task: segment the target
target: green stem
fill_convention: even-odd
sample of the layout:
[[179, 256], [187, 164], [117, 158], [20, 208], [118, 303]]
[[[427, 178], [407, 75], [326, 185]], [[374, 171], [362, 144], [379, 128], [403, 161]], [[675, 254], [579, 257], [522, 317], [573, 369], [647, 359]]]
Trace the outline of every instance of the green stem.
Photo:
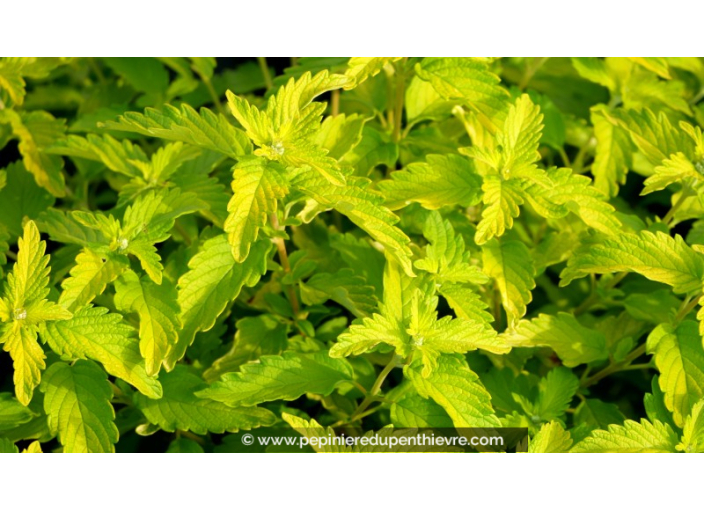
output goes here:
[[664, 224], [669, 225], [673, 218], [676, 213], [684, 203], [684, 202], [690, 195], [687, 190], [683, 189], [683, 190], [677, 200], [663, 218], [662, 221]]
[[[291, 268], [290, 264], [284, 239], [280, 237], [274, 237], [273, 241], [277, 249], [279, 260], [286, 274], [291, 274]], [[295, 290], [291, 286], [286, 286], [288, 291], [289, 298], [295, 318], [298, 317], [300, 309]], [[276, 214], [272, 214], [270, 220], [272, 225], [275, 230], [281, 230]]]
[[383, 383], [388, 375], [395, 367], [397, 363], [397, 356], [393, 354], [390, 361], [381, 371], [367, 395], [350, 417], [349, 422], [352, 422], [359, 418], [366, 409], [376, 400], [375, 397], [380, 391]]
[[681, 322], [698, 304], [700, 300], [704, 295], [704, 293], [701, 293], [692, 299], [683, 302], [682, 306], [675, 319], [675, 323]]
[[527, 67], [525, 72], [519, 84], [519, 88], [522, 92], [527, 86], [536, 73], [549, 58], [550, 57], [540, 57], [531, 65]]
[[331, 92], [331, 116], [335, 117], [339, 114], [340, 100], [340, 89], [336, 89]]
[[[587, 299], [583, 303], [573, 310], [573, 315], [579, 315], [589, 310], [594, 304], [598, 303], [599, 299], [595, 288], [593, 288], [591, 293]], [[618, 285], [629, 273], [627, 272], [623, 272], [618, 274], [610, 281], [604, 286], [605, 290], [611, 289]]]
[[209, 94], [217, 109], [220, 113], [224, 113], [223, 105], [213, 86], [211, 81], [205, 77], [201, 77], [203, 82], [204, 83]]
[[265, 82], [267, 90], [271, 90], [273, 87], [273, 81], [267, 64], [266, 57], [257, 57], [258, 62]]
[[405, 74], [404, 67], [405, 61], [401, 62], [395, 66], [396, 72], [395, 101], [394, 117], [393, 118], [394, 122], [393, 139], [394, 143], [398, 143], [401, 139], [403, 114], [405, 94]]
[[602, 379], [612, 374], [623, 370], [629, 367], [629, 366], [634, 360], [646, 353], [646, 344], [642, 344], [631, 352], [624, 360], [609, 365], [589, 378], [582, 382], [581, 387], [588, 387], [596, 383]]

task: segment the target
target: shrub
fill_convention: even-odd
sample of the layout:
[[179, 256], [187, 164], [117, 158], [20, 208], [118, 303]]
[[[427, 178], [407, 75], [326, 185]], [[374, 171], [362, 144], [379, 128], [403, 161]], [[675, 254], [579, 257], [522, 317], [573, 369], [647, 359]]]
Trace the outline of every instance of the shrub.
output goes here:
[[704, 451], [704, 350], [702, 343], [704, 252], [704, 61], [698, 58], [379, 58], [223, 59], [203, 58], [1, 59], [0, 70], [0, 272], [3, 283], [0, 304], [0, 451], [227, 451], [302, 450], [244, 442], [270, 434], [302, 434], [316, 451], [374, 449], [370, 447], [315, 445], [311, 438], [327, 434], [357, 436], [374, 431], [398, 437], [413, 428], [527, 428], [529, 452]]

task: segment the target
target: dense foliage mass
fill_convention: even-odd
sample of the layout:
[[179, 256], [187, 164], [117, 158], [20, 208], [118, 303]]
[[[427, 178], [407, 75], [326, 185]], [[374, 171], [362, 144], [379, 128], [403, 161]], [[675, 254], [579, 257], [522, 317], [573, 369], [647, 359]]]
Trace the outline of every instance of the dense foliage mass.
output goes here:
[[412, 427], [526, 427], [530, 452], [704, 451], [704, 253], [704, 60], [697, 58], [305, 58], [289, 60], [186, 58], [0, 59], [0, 346], [0, 452], [240, 451], [243, 431], [261, 437], [286, 428], [308, 436], [332, 432], [353, 435]]

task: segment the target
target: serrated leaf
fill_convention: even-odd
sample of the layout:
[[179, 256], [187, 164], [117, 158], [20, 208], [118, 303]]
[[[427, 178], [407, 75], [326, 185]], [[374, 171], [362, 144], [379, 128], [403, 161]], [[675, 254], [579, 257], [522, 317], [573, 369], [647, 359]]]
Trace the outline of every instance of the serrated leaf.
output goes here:
[[583, 424], [592, 429], [606, 429], [609, 425], [614, 424], [621, 425], [626, 418], [615, 404], [607, 403], [597, 399], [584, 399], [576, 410], [574, 416], [574, 420], [575, 424]]
[[704, 257], [689, 247], [679, 235], [671, 237], [661, 232], [642, 231], [637, 234], [621, 234], [613, 238], [605, 239], [597, 244], [585, 246], [577, 251], [561, 274], [561, 286], [567, 285], [573, 280], [589, 274], [628, 271], [636, 272], [649, 279], [672, 286], [675, 293], [686, 293], [699, 290], [704, 276]]
[[40, 334], [42, 338], [54, 351], [65, 359], [92, 359], [102, 364], [107, 372], [133, 385], [142, 393], [151, 398], [159, 398], [162, 393], [161, 387], [156, 378], [148, 375], [145, 368], [145, 363], [139, 352], [139, 341], [134, 336], [134, 330], [124, 322], [119, 314], [111, 313], [105, 308], [86, 307], [78, 310], [70, 320], [48, 323], [41, 328]]
[[472, 263], [469, 251], [465, 247], [464, 239], [455, 233], [454, 229], [448, 220], [443, 220], [439, 213], [433, 212], [428, 215], [422, 234], [430, 241], [430, 246], [426, 247], [426, 257], [415, 262], [415, 267], [426, 271], [432, 275], [436, 283], [467, 283], [482, 284], [488, 282], [488, 278], [477, 266]]
[[552, 348], [566, 366], [570, 367], [603, 359], [608, 355], [606, 339], [603, 334], [595, 330], [584, 327], [570, 314], [561, 312], [555, 315], [540, 314], [536, 319], [520, 321], [513, 330], [506, 331], [502, 335], [506, 343], [515, 347], [536, 347], [543, 346]]
[[591, 109], [591, 121], [594, 127], [594, 135], [597, 141], [595, 157], [591, 171], [594, 176], [594, 186], [610, 197], [618, 195], [619, 185], [625, 184], [628, 170], [632, 165], [632, 144], [628, 135], [625, 131], [616, 127], [599, 113], [606, 109], [602, 106], [598, 106]]
[[312, 198], [325, 208], [333, 208], [346, 216], [385, 248], [388, 254], [399, 262], [408, 275], [414, 275], [410, 259], [411, 252], [408, 246], [409, 240], [406, 234], [394, 225], [398, 222], [398, 217], [382, 205], [383, 197], [369, 188], [370, 180], [362, 178], [348, 178], [346, 186], [335, 186], [309, 172], [302, 171], [292, 178], [291, 185]]
[[176, 288], [165, 278], [160, 286], [146, 278], [139, 278], [133, 271], [127, 271], [115, 285], [115, 306], [120, 310], [127, 312], [135, 312], [140, 316], [139, 337], [140, 354], [145, 358], [146, 373], [151, 376], [158, 373], [168, 352], [178, 341], [178, 332], [180, 328], [179, 311]]
[[607, 430], [594, 430], [590, 436], [576, 444], [571, 451], [579, 453], [603, 453], [607, 452], [626, 453], [663, 452], [674, 452], [678, 439], [676, 433], [667, 425], [657, 422], [651, 423], [643, 418], [640, 423], [630, 420], [626, 420], [623, 425], [610, 425]]
[[514, 180], [502, 180], [499, 176], [491, 175], [485, 177], [482, 186], [485, 207], [482, 212], [482, 218], [477, 227], [475, 242], [481, 245], [495, 237], [501, 237], [507, 229], [511, 229], [513, 225], [513, 220], [519, 216], [520, 212], [519, 206], [524, 204], [523, 191], [521, 183]]
[[347, 361], [330, 358], [327, 352], [321, 351], [309, 355], [287, 352], [280, 356], [262, 356], [257, 362], [241, 365], [240, 371], [223, 375], [220, 381], [216, 382], [206, 389], [195, 393], [199, 397], [209, 399], [224, 403], [232, 407], [249, 406], [276, 400], [294, 400], [306, 393], [329, 395], [339, 383], [353, 379], [353, 370]]
[[549, 218], [557, 218], [562, 217], [571, 211], [581, 218], [587, 225], [608, 235], [619, 233], [622, 229], [621, 223], [616, 216], [614, 207], [607, 202], [604, 194], [591, 184], [591, 180], [587, 177], [575, 174], [569, 168], [549, 169], [546, 176], [550, 184], [550, 188], [546, 188], [541, 184], [533, 184], [526, 189], [526, 200], [530, 202], [538, 213]]
[[111, 256], [98, 254], [85, 247], [76, 258], [76, 265], [71, 269], [70, 276], [62, 282], [63, 291], [59, 299], [59, 304], [72, 311], [90, 303], [94, 298], [102, 293], [108, 285], [116, 279], [127, 269], [127, 265], [119, 259]]
[[0, 343], [4, 343], [3, 350], [9, 353], [13, 361], [14, 372], [13, 377], [17, 399], [24, 405], [28, 405], [32, 398], [35, 389], [41, 381], [41, 373], [46, 367], [44, 351], [37, 342], [37, 334], [35, 330], [27, 327], [23, 327], [16, 322], [10, 326], [5, 326], [5, 331], [0, 339]]
[[17, 427], [33, 419], [36, 415], [31, 409], [21, 404], [12, 394], [4, 392], [0, 394], [0, 432]]
[[377, 302], [374, 288], [366, 284], [364, 277], [355, 274], [354, 269], [344, 268], [334, 273], [317, 273], [305, 282], [300, 284], [301, 298], [306, 304], [320, 304], [326, 301], [331, 300], [345, 307], [357, 317], [368, 317], [377, 310]]
[[262, 158], [257, 157], [240, 161], [234, 168], [232, 187], [234, 194], [228, 205], [228, 215], [223, 228], [228, 233], [228, 241], [232, 247], [234, 259], [240, 263], [244, 261], [248, 255], [251, 246], [258, 238], [259, 229], [267, 224], [269, 216], [276, 214], [278, 200], [284, 198], [288, 192], [288, 188], [284, 174], [281, 167]]
[[209, 369], [204, 372], [203, 376], [207, 382], [212, 382], [218, 379], [223, 374], [236, 371], [241, 365], [258, 359], [263, 355], [271, 355], [280, 354], [287, 346], [287, 325], [273, 315], [263, 314], [252, 317], [246, 317], [237, 321], [236, 326], [237, 330], [232, 348], [223, 356], [217, 359]]
[[71, 318], [72, 314], [68, 310], [45, 299], [49, 292], [49, 255], [45, 255], [46, 243], [40, 240], [39, 232], [33, 220], [25, 223], [23, 235], [18, 242], [17, 261], [7, 278], [0, 301], [0, 320], [4, 323], [0, 327], [0, 344], [4, 344], [3, 350], [9, 353], [13, 361], [14, 372], [13, 379], [18, 400], [24, 405], [28, 405], [32, 398], [34, 390], [41, 380], [41, 371], [46, 367], [44, 351], [37, 342], [38, 327], [49, 321], [54, 321]]
[[183, 366], [178, 366], [171, 372], [162, 374], [161, 380], [164, 390], [164, 396], [156, 401], [137, 394], [134, 399], [135, 405], [142, 411], [149, 422], [160, 427], [163, 431], [172, 432], [178, 430], [191, 431], [197, 434], [204, 434], [208, 432], [222, 433], [226, 431], [234, 432], [272, 425], [276, 417], [268, 410], [256, 407], [242, 407], [234, 408], [212, 400], [199, 397], [195, 394], [206, 387], [204, 381]]
[[439, 292], [446, 300], [457, 316], [457, 317], [486, 323], [490, 323], [494, 321], [494, 317], [487, 310], [490, 306], [483, 301], [481, 297], [476, 291], [465, 285], [457, 284], [449, 284], [445, 283], [440, 287]]
[[688, 453], [704, 453], [704, 400], [701, 400], [692, 407], [691, 414], [686, 418], [683, 429], [683, 434], [681, 442], [676, 447], [678, 451], [682, 451]]
[[668, 324], [663, 324], [654, 329], [648, 337], [647, 344], [647, 351], [654, 355], [654, 359], [660, 373], [659, 381], [660, 387], [665, 395], [665, 405], [673, 414], [675, 424], [682, 427], [686, 418], [690, 413], [696, 402], [704, 396], [704, 351], [696, 322], [687, 320], [679, 324], [676, 328]]
[[62, 173], [63, 161], [58, 157], [47, 154], [41, 149], [52, 144], [57, 139], [62, 137], [65, 129], [65, 121], [56, 119], [48, 112], [38, 111], [20, 114], [8, 109], [0, 110], [0, 123], [7, 123], [11, 125], [13, 133], [19, 140], [18, 148], [23, 157], [25, 168], [34, 175], [36, 183], [47, 190], [56, 197], [62, 197], [66, 194], [64, 177]]
[[496, 332], [485, 323], [466, 319], [449, 317], [437, 318], [438, 298], [433, 295], [430, 286], [420, 278], [410, 280], [394, 263], [389, 263], [385, 272], [384, 301], [380, 308], [380, 312], [351, 325], [348, 331], [338, 337], [337, 343], [330, 349], [331, 357], [341, 357], [361, 354], [370, 350], [383, 343], [394, 347], [398, 355], [404, 358], [415, 352], [419, 355], [424, 366], [423, 373], [426, 377], [437, 365], [437, 360], [441, 353], [464, 353], [472, 350], [481, 349], [496, 353], [507, 353], [510, 347], [497, 339]]
[[402, 57], [351, 57], [348, 63], [348, 68], [344, 75], [349, 78], [349, 82], [343, 86], [346, 91], [354, 88], [370, 78], [381, 72], [385, 65], [400, 60]]
[[413, 202], [421, 204], [424, 208], [433, 210], [444, 206], [457, 205], [467, 207], [478, 203], [481, 195], [481, 179], [474, 168], [472, 161], [456, 155], [428, 155], [425, 162], [412, 163], [403, 170], [390, 173], [391, 179], [382, 181], [377, 185], [386, 196], [386, 206], [393, 210], [399, 209]]
[[664, 112], [660, 112], [657, 116], [649, 108], [641, 111], [629, 110], [620, 110], [609, 112], [603, 110], [599, 113], [605, 116], [607, 120], [627, 132], [635, 145], [643, 154], [652, 165], [658, 165], [674, 153], [681, 152], [688, 156], [692, 155], [694, 145], [690, 137], [673, 126]]
[[45, 395], [44, 406], [50, 428], [59, 438], [65, 453], [106, 453], [114, 452], [114, 444], [118, 441], [119, 433], [114, 423], [115, 413], [110, 403], [113, 393], [106, 375], [98, 365], [89, 361], [78, 360], [72, 365], [59, 362], [53, 364], [46, 372], [40, 388]]
[[519, 319], [525, 315], [528, 303], [532, 300], [531, 290], [535, 287], [534, 275], [535, 271], [528, 248], [521, 242], [516, 240], [508, 241], [493, 239], [482, 246], [484, 272], [493, 279], [500, 295], [502, 304], [507, 315], [509, 326], [515, 325]]
[[490, 71], [486, 63], [478, 59], [452, 57], [448, 58], [425, 58], [421, 63], [416, 65], [416, 73], [422, 79], [431, 83], [437, 92], [446, 99], [458, 101], [475, 111], [485, 127], [498, 127], [503, 119], [501, 114], [507, 106], [508, 95], [506, 91], [499, 86], [500, 79]]
[[205, 241], [198, 253], [188, 262], [189, 270], [178, 281], [178, 299], [183, 327], [179, 333], [179, 341], [170, 351], [165, 363], [169, 370], [182, 357], [198, 331], [207, 331], [212, 328], [217, 318], [231, 301], [238, 296], [243, 286], [254, 286], [266, 271], [266, 263], [271, 244], [267, 241], [259, 241], [252, 246], [250, 254], [242, 264], [238, 264], [233, 257], [231, 248], [224, 234]]
[[111, 130], [132, 132], [173, 141], [179, 141], [221, 153], [236, 160], [241, 156], [251, 153], [251, 144], [243, 132], [231, 125], [223, 115], [214, 113], [206, 108], [201, 108], [199, 113], [185, 102], [179, 109], [170, 105], [164, 105], [163, 112], [149, 107], [145, 109], [144, 114], [136, 112], [128, 112], [118, 117], [117, 121], [111, 121], [105, 122], [103, 127]]
[[569, 451], [573, 443], [572, 439], [569, 432], [565, 431], [559, 422], [553, 421], [543, 425], [539, 431], [531, 440], [528, 447], [528, 453], [565, 453]]
[[54, 154], [88, 159], [101, 162], [112, 171], [131, 177], [137, 177], [142, 175], [138, 163], [147, 163], [148, 159], [142, 149], [128, 140], [119, 141], [109, 135], [98, 136], [93, 134], [88, 134], [85, 138], [74, 135], [70, 135], [64, 139], [59, 140], [50, 147], [47, 152]]
[[58, 242], [65, 244], [76, 244], [82, 246], [86, 246], [100, 244], [106, 244], [109, 242], [101, 231], [90, 228], [78, 221], [74, 215], [54, 208], [49, 208], [42, 212], [37, 218], [36, 223], [40, 231], [47, 233], [52, 240]]
[[404, 428], [452, 428], [453, 424], [452, 420], [442, 407], [430, 399], [424, 398], [414, 392], [409, 392], [406, 396], [399, 401], [393, 403], [390, 410], [391, 419], [395, 427]]
[[431, 398], [446, 411], [457, 428], [470, 427], [499, 427], [499, 421], [495, 414], [491, 405], [491, 397], [479, 380], [478, 376], [471, 371], [464, 360], [456, 356], [443, 355], [438, 360], [437, 369], [428, 377], [424, 377], [421, 373], [421, 365], [417, 362], [407, 367], [404, 371], [405, 375], [409, 378], [420, 395], [425, 398]]

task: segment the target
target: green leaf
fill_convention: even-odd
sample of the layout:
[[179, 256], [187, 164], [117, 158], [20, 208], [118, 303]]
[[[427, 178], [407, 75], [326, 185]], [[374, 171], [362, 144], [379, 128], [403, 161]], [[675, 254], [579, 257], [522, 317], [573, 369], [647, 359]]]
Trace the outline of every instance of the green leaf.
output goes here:
[[304, 283], [300, 283], [301, 299], [307, 304], [321, 304], [328, 300], [332, 300], [346, 308], [357, 317], [368, 317], [377, 310], [377, 301], [374, 288], [366, 284], [365, 278], [356, 274], [353, 269], [344, 268], [334, 273], [319, 273], [310, 278]]
[[49, 255], [45, 255], [46, 242], [40, 240], [40, 234], [34, 222], [29, 220], [25, 225], [23, 236], [19, 239], [17, 259], [12, 271], [7, 277], [0, 300], [0, 319], [3, 323], [0, 327], [0, 344], [4, 344], [3, 350], [9, 353], [13, 360], [14, 373], [13, 377], [17, 398], [24, 405], [28, 405], [32, 398], [34, 390], [41, 380], [41, 371], [46, 367], [44, 351], [37, 342], [37, 328], [47, 321], [54, 321], [71, 318], [72, 314], [68, 310], [45, 299], [49, 292]]
[[683, 429], [683, 434], [681, 442], [676, 447], [678, 451], [682, 451], [688, 453], [704, 453], [704, 400], [701, 400], [692, 407], [691, 414], [686, 418]]
[[163, 280], [161, 285], [157, 285], [147, 278], [139, 278], [133, 271], [127, 271], [116, 283], [115, 305], [119, 310], [138, 313], [140, 319], [139, 328], [139, 342], [140, 352], [146, 363], [146, 371], [148, 375], [157, 375], [168, 352], [178, 342], [178, 332], [180, 328], [179, 310], [176, 290], [169, 280]]
[[436, 283], [466, 283], [483, 284], [488, 282], [488, 278], [477, 266], [472, 263], [470, 253], [465, 247], [463, 236], [456, 235], [454, 229], [448, 220], [443, 220], [439, 213], [433, 212], [428, 215], [422, 234], [430, 241], [430, 246], [426, 247], [426, 254], [425, 258], [418, 260], [414, 264], [416, 268], [426, 271], [432, 275]]
[[147, 374], [144, 360], [140, 355], [138, 338], [134, 338], [134, 330], [124, 322], [119, 314], [111, 313], [105, 308], [86, 307], [78, 310], [70, 320], [48, 323], [42, 327], [40, 333], [43, 340], [58, 354], [67, 360], [76, 359], [92, 359], [102, 364], [108, 373], [133, 385], [142, 393], [151, 398], [159, 398], [163, 392], [156, 378]]
[[257, 360], [263, 355], [279, 354], [287, 347], [287, 326], [275, 316], [266, 314], [243, 318], [236, 322], [236, 333], [232, 347], [228, 353], [217, 359], [209, 369], [204, 372], [203, 377], [209, 382], [215, 381], [223, 374], [236, 371], [243, 364]]
[[233, 196], [228, 205], [228, 215], [223, 228], [228, 233], [228, 241], [232, 247], [234, 259], [241, 264], [247, 257], [251, 246], [258, 238], [259, 229], [266, 225], [271, 215], [276, 214], [278, 200], [284, 198], [288, 192], [286, 178], [281, 167], [262, 158], [257, 157], [241, 160], [234, 168], [234, 175], [232, 183]]
[[118, 117], [117, 121], [106, 121], [102, 127], [112, 130], [131, 132], [172, 141], [179, 141], [221, 153], [236, 160], [241, 156], [251, 153], [251, 144], [243, 132], [231, 125], [223, 115], [214, 113], [206, 108], [201, 108], [200, 113], [185, 103], [178, 108], [165, 104], [162, 111], [151, 108], [146, 108], [143, 114], [136, 112], [128, 112]]
[[618, 408], [615, 404], [607, 403], [597, 399], [585, 399], [577, 408], [574, 417], [575, 424], [583, 424], [587, 426], [591, 429], [605, 429], [610, 425], [614, 424], [619, 425], [623, 424], [625, 418]]
[[278, 400], [294, 400], [307, 392], [327, 396], [343, 381], [353, 380], [353, 369], [347, 361], [331, 359], [326, 351], [321, 351], [310, 355], [288, 352], [280, 356], [263, 356], [255, 363], [248, 363], [241, 366], [240, 371], [222, 375], [221, 381], [213, 383], [209, 388], [195, 393], [199, 397], [224, 403], [232, 407], [256, 405], [260, 403]]
[[170, 350], [165, 362], [166, 369], [171, 369], [182, 357], [198, 331], [207, 331], [212, 328], [218, 316], [224, 311], [228, 304], [237, 297], [244, 286], [254, 286], [266, 271], [266, 262], [272, 245], [267, 241], [259, 241], [252, 246], [250, 254], [242, 264], [236, 263], [226, 236], [221, 235], [205, 241], [198, 253], [188, 262], [189, 270], [178, 281], [178, 303], [181, 310], [181, 319], [183, 326], [179, 334], [178, 343]]
[[169, 75], [163, 64], [154, 58], [148, 57], [112, 57], [110, 58], [104, 58], [105, 63], [137, 90], [141, 92], [152, 94], [160, 94], [165, 92], [169, 82]]
[[114, 423], [115, 413], [110, 402], [113, 392], [106, 375], [98, 365], [89, 361], [79, 360], [71, 365], [58, 362], [49, 367], [42, 382], [41, 389], [45, 395], [44, 406], [50, 428], [58, 437], [65, 453], [114, 453], [114, 444], [118, 441], [119, 433]]
[[7, 180], [6, 186], [0, 190], [0, 201], [3, 205], [0, 209], [0, 220], [12, 236], [21, 235], [25, 218], [36, 218], [41, 212], [54, 203], [55, 198], [42, 188], [37, 185], [31, 175], [26, 171], [22, 162], [18, 161], [6, 168]]
[[326, 70], [313, 75], [307, 71], [297, 79], [291, 78], [276, 94], [269, 97], [265, 111], [261, 111], [242, 98], [228, 91], [228, 104], [232, 113], [245, 129], [250, 139], [259, 147], [254, 154], [280, 162], [285, 166], [297, 168], [307, 167], [313, 170], [330, 183], [340, 186], [344, 184], [345, 179], [336, 160], [327, 156], [327, 150], [316, 145], [312, 138], [313, 133], [319, 128], [320, 116], [325, 108], [325, 104], [312, 102], [315, 97], [327, 91], [341, 87], [350, 80], [346, 76], [330, 74]]
[[404, 369], [404, 374], [409, 378], [420, 395], [425, 398], [431, 398], [447, 412], [456, 427], [461, 428], [470, 427], [499, 427], [499, 421], [495, 414], [491, 405], [491, 397], [479, 380], [478, 376], [470, 370], [466, 362], [461, 357], [444, 355], [438, 359], [438, 368], [428, 377], [424, 377], [421, 373], [421, 364], [416, 362]]
[[572, 448], [571, 452], [584, 453], [603, 453], [607, 452], [626, 453], [667, 452], [674, 452], [678, 439], [676, 433], [667, 425], [657, 422], [651, 423], [643, 418], [640, 423], [630, 420], [626, 420], [623, 425], [610, 425], [607, 430], [594, 430], [590, 436], [578, 443]]
[[633, 142], [651, 164], [657, 166], [674, 153], [681, 152], [688, 156], [692, 155], [693, 145], [691, 138], [682, 131], [677, 129], [673, 126], [664, 112], [660, 112], [657, 116], [648, 108], [641, 111], [629, 110], [619, 110], [612, 112], [600, 111], [601, 115], [605, 116], [607, 120], [629, 134]]
[[48, 112], [38, 111], [20, 114], [8, 109], [0, 110], [0, 124], [6, 123], [11, 125], [14, 136], [18, 138], [19, 142], [18, 148], [23, 157], [24, 165], [27, 170], [34, 175], [36, 183], [47, 190], [56, 197], [62, 197], [66, 194], [64, 177], [62, 172], [63, 162], [61, 158], [47, 154], [42, 150], [64, 135], [65, 121], [56, 119]]
[[673, 414], [675, 424], [682, 428], [686, 418], [691, 412], [693, 407], [704, 395], [704, 351], [696, 322], [687, 320], [674, 327], [668, 324], [663, 324], [654, 329], [648, 337], [647, 342], [647, 351], [654, 355], [654, 359], [660, 373], [659, 384], [665, 395], [665, 405]]
[[455, 100], [472, 109], [479, 117], [482, 124], [488, 127], [498, 127], [502, 119], [502, 113], [507, 105], [508, 95], [505, 89], [499, 86], [500, 79], [490, 71], [487, 63], [477, 59], [453, 57], [449, 58], [434, 58], [424, 58], [421, 63], [416, 65], [416, 73], [422, 79], [429, 82], [442, 97], [449, 100]]
[[13, 442], [8, 439], [0, 437], [0, 453], [19, 453], [18, 449]]
[[393, 210], [399, 209], [413, 202], [421, 204], [424, 208], [433, 210], [444, 206], [459, 205], [466, 207], [477, 204], [480, 200], [481, 179], [474, 168], [472, 161], [456, 155], [428, 155], [425, 162], [410, 163], [404, 170], [391, 172], [391, 180], [381, 181], [378, 185], [387, 198], [386, 205]]
[[118, 278], [127, 268], [126, 264], [118, 258], [106, 254], [102, 255], [94, 252], [88, 248], [84, 248], [76, 258], [76, 265], [71, 269], [70, 276], [62, 282], [63, 291], [59, 299], [60, 304], [70, 310], [74, 311], [79, 308], [90, 303], [97, 296], [102, 294], [108, 285]]
[[396, 427], [403, 428], [452, 428], [454, 424], [452, 420], [442, 407], [430, 399], [423, 398], [415, 392], [409, 392], [405, 397], [391, 405], [390, 413], [392, 422]]
[[494, 322], [494, 318], [487, 310], [489, 306], [476, 291], [465, 285], [457, 284], [449, 284], [445, 283], [440, 287], [439, 292], [446, 300], [457, 316], [459, 318], [467, 319], [487, 323]]
[[28, 422], [37, 415], [30, 409], [21, 404], [12, 394], [4, 392], [0, 394], [0, 432], [11, 429]]
[[203, 380], [183, 366], [178, 366], [172, 372], [162, 374], [161, 379], [164, 390], [164, 396], [157, 400], [148, 399], [140, 395], [135, 395], [134, 402], [151, 424], [158, 425], [163, 431], [172, 432], [178, 430], [191, 431], [197, 434], [231, 432], [272, 425], [275, 421], [275, 416], [268, 410], [256, 407], [244, 407], [234, 408], [213, 400], [201, 398], [195, 395], [206, 386]]
[[581, 218], [584, 223], [591, 227], [608, 235], [618, 234], [622, 229], [621, 223], [615, 215], [615, 209], [606, 200], [606, 196], [595, 187], [591, 185], [591, 180], [587, 177], [575, 174], [569, 168], [548, 169], [547, 178], [552, 186], [546, 190], [542, 185], [534, 184], [526, 189], [526, 200], [530, 202], [539, 214], [549, 218], [556, 218], [563, 217], [571, 211]]
[[534, 411], [541, 422], [546, 422], [563, 417], [576, 393], [579, 387], [579, 381], [575, 375], [569, 369], [562, 367], [558, 367], [549, 371], [545, 378], [542, 379], [539, 386], [539, 391], [537, 400], [535, 404]]
[[539, 431], [531, 440], [528, 447], [528, 453], [565, 453], [569, 451], [573, 443], [571, 436], [562, 426], [559, 422], [553, 421], [543, 425]]
[[619, 129], [606, 119], [601, 113], [607, 111], [602, 104], [591, 109], [591, 121], [594, 127], [594, 135], [597, 141], [595, 158], [591, 170], [594, 177], [594, 183], [595, 187], [610, 197], [617, 196], [619, 189], [619, 185], [625, 184], [628, 170], [632, 165], [632, 154], [633, 150], [630, 138], [625, 130]]
[[520, 318], [525, 315], [528, 303], [532, 300], [531, 290], [535, 287], [534, 275], [535, 271], [528, 248], [521, 242], [516, 240], [508, 241], [493, 239], [482, 246], [484, 272], [493, 279], [500, 295], [502, 304], [507, 315], [509, 325], [514, 326]]
[[98, 136], [93, 134], [88, 134], [85, 138], [75, 135], [71, 135], [54, 143], [48, 150], [49, 153], [81, 158], [102, 162], [106, 167], [115, 172], [131, 177], [137, 177], [143, 175], [138, 164], [149, 162], [142, 149], [128, 140], [119, 141], [109, 135]]
[[541, 314], [532, 320], [523, 320], [518, 323], [515, 328], [502, 334], [506, 343], [515, 347], [549, 347], [554, 350], [566, 366], [571, 367], [604, 359], [608, 356], [606, 337], [600, 332], [583, 326], [570, 314], [561, 312], [556, 315]]
[[689, 247], [679, 235], [671, 237], [661, 232], [642, 231], [637, 234], [621, 234], [613, 238], [605, 239], [597, 244], [587, 245], [577, 251], [561, 274], [561, 286], [567, 285], [573, 280], [593, 273], [610, 273], [624, 271], [636, 272], [649, 279], [672, 286], [675, 293], [686, 293], [700, 290], [704, 271], [704, 257]]
[[349, 78], [349, 82], [343, 86], [346, 91], [354, 88], [370, 78], [381, 72], [385, 65], [400, 60], [402, 57], [351, 57], [348, 63], [348, 68], [344, 75]]
[[391, 257], [395, 258], [409, 276], [414, 275], [410, 259], [411, 251], [408, 246], [409, 240], [406, 234], [394, 225], [398, 222], [398, 217], [382, 205], [383, 197], [369, 188], [370, 180], [362, 178], [348, 178], [346, 186], [335, 186], [329, 183], [324, 179], [308, 171], [302, 171], [292, 178], [291, 185], [316, 201], [322, 206], [329, 209], [334, 209], [348, 217], [351, 221], [365, 231], [376, 241], [380, 243]]
[[338, 342], [330, 349], [331, 357], [341, 357], [360, 354], [368, 351], [383, 343], [394, 347], [398, 355], [404, 358], [415, 351], [422, 359], [424, 376], [428, 376], [437, 365], [437, 360], [441, 353], [463, 353], [473, 350], [482, 349], [499, 354], [508, 352], [510, 347], [497, 339], [496, 332], [485, 323], [461, 318], [444, 317], [438, 320], [437, 315], [438, 298], [429, 292], [430, 286], [419, 278], [411, 279], [401, 272], [395, 264], [390, 263], [385, 274], [384, 301], [380, 308], [381, 314], [375, 314], [351, 325], [348, 331], [338, 337]]

